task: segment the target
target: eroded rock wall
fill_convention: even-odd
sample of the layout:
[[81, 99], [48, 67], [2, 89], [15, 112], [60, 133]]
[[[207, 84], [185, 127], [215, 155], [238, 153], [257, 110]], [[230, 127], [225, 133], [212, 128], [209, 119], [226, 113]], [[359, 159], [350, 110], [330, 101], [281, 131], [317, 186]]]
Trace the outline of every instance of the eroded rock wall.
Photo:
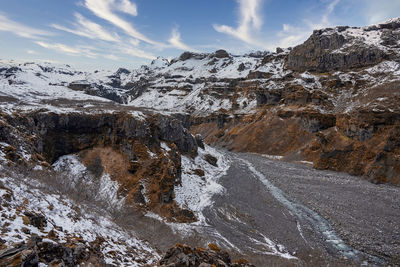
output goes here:
[[[26, 114], [2, 115], [0, 125], [0, 135], [1, 148], [7, 160], [11, 163], [24, 164], [28, 166], [38, 164], [47, 168], [61, 156], [77, 153], [81, 160], [95, 175], [100, 176], [104, 171], [115, 181], [119, 182], [121, 188], [119, 193], [131, 203], [141, 208], [152, 210], [172, 220], [189, 221], [196, 220], [192, 212], [180, 209], [174, 201], [174, 187], [181, 183], [181, 153], [194, 157], [197, 152], [197, 143], [189, 131], [189, 118], [185, 115], [174, 115], [170, 116], [149, 114], [145, 117], [136, 116], [123, 112], [94, 114], [72, 113], [33, 112]], [[148, 203], [144, 202], [143, 189], [144, 179], [149, 188], [147, 193]], [[169, 147], [168, 151], [161, 148], [162, 141]]]

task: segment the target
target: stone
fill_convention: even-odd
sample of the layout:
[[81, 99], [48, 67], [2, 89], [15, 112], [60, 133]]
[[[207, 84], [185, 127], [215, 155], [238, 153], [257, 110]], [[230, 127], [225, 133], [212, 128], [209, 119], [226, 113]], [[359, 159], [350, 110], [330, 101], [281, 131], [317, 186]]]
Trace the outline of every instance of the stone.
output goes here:
[[363, 44], [355, 45], [357, 44], [351, 46], [340, 53], [335, 53], [335, 51], [352, 41], [347, 39], [342, 35], [336, 32], [331, 34], [326, 34], [327, 29], [324, 30], [315, 30], [311, 36], [302, 44], [293, 48], [289, 54], [286, 61], [286, 66], [290, 69], [297, 71], [307, 71], [326, 72], [338, 70], [342, 71], [356, 68], [360, 68], [377, 64], [388, 58], [384, 51], [381, 50], [376, 47], [370, 47]]
[[202, 267], [209, 267], [213, 266], [222, 267], [229, 267], [233, 266], [238, 267], [254, 267], [245, 260], [241, 260], [237, 262], [232, 263], [230, 255], [226, 252], [221, 250], [215, 250], [208, 248], [193, 248], [186, 245], [177, 244], [166, 251], [163, 257], [160, 261], [160, 265], [163, 267], [170, 266], [175, 266]]
[[30, 224], [38, 228], [42, 228], [47, 226], [47, 222], [45, 217], [43, 215], [32, 212], [25, 212], [24, 214], [29, 220], [29, 224]]
[[204, 157], [207, 162], [212, 165], [216, 167], [218, 167], [217, 160], [218, 162], [217, 158], [216, 158], [213, 156], [209, 154], [206, 154]]
[[195, 137], [196, 142], [197, 146], [203, 149], [205, 148], [204, 143], [203, 137], [199, 134], [196, 134]]
[[217, 50], [214, 54], [213, 56], [217, 58], [229, 58], [230, 56], [228, 52], [224, 50], [220, 49], [221, 50]]

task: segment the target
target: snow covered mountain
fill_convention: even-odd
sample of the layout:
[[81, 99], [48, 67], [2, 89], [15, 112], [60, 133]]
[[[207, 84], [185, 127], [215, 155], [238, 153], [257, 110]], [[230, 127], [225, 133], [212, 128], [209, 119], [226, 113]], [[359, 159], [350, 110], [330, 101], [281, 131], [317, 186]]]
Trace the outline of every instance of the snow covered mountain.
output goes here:
[[[4, 228], [0, 236], [0, 261], [37, 262], [52, 264], [44, 255], [56, 252], [60, 262], [124, 265], [128, 261], [132, 266], [155, 265], [161, 258], [159, 249], [183, 239], [187, 240], [199, 233], [218, 245], [239, 254], [243, 251], [223, 235], [225, 222], [216, 220], [223, 226], [218, 230], [210, 228], [210, 210], [215, 196], [225, 194], [227, 189], [218, 181], [231, 169], [233, 160], [226, 152], [210, 147], [216, 146], [237, 152], [255, 152], [269, 158], [311, 164], [316, 168], [345, 172], [363, 177], [375, 183], [400, 184], [400, 17], [377, 25], [359, 28], [342, 26], [315, 31], [305, 43], [290, 49], [278, 49], [274, 52], [255, 52], [243, 55], [233, 55], [222, 49], [212, 53], [184, 53], [171, 61], [159, 57], [149, 65], [133, 70], [121, 68], [115, 72], [102, 70], [91, 72], [78, 71], [69, 66], [46, 63], [26, 63], [0, 60], [0, 189]], [[297, 259], [296, 255], [278, 242], [269, 239], [260, 232], [246, 252], [256, 254], [260, 251], [289, 260]], [[193, 249], [192, 257], [216, 261], [223, 258], [217, 245], [211, 245], [209, 249]], [[170, 263], [176, 261], [191, 248], [176, 244], [162, 261]], [[246, 214], [227, 213], [224, 209], [220, 216], [241, 223]], [[390, 251], [389, 260], [398, 256], [394, 246]], [[243, 260], [229, 266], [250, 266]], [[160, 238], [157, 231], [164, 233], [170, 244]], [[304, 240], [298, 221], [295, 225]]]

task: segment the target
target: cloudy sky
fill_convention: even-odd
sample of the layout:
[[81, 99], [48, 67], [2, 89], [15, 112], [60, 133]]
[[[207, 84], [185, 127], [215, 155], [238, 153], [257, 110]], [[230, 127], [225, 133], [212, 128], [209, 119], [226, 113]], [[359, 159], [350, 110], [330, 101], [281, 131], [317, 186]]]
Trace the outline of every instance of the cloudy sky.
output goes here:
[[158, 56], [173, 58], [185, 51], [208, 52], [222, 48], [234, 53], [242, 53], [254, 50], [273, 50], [277, 47], [288, 47], [304, 42], [314, 29], [338, 25], [362, 26], [377, 23], [400, 15], [400, 0], [220, 0], [1, 0], [0, 11], [0, 59], [10, 59], [32, 61], [48, 61], [71, 64], [79, 68], [90, 69], [96, 68], [113, 69], [120, 66], [130, 68], [149, 63]]

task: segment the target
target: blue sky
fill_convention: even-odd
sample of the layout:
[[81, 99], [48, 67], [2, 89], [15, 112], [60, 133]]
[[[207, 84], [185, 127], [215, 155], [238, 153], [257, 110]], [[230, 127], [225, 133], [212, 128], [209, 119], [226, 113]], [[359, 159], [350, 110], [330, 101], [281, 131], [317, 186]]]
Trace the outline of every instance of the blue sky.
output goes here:
[[0, 58], [28, 61], [49, 61], [70, 64], [78, 68], [91, 69], [114, 69], [120, 66], [130, 68], [150, 63], [157, 56], [172, 58], [187, 50], [199, 52], [209, 52], [222, 48], [236, 54], [257, 50], [273, 50], [277, 47], [288, 47], [302, 43], [315, 29], [339, 25], [362, 26], [377, 23], [400, 15], [400, 0], [220, 0], [33, 0], [1, 0], [0, 11]]

